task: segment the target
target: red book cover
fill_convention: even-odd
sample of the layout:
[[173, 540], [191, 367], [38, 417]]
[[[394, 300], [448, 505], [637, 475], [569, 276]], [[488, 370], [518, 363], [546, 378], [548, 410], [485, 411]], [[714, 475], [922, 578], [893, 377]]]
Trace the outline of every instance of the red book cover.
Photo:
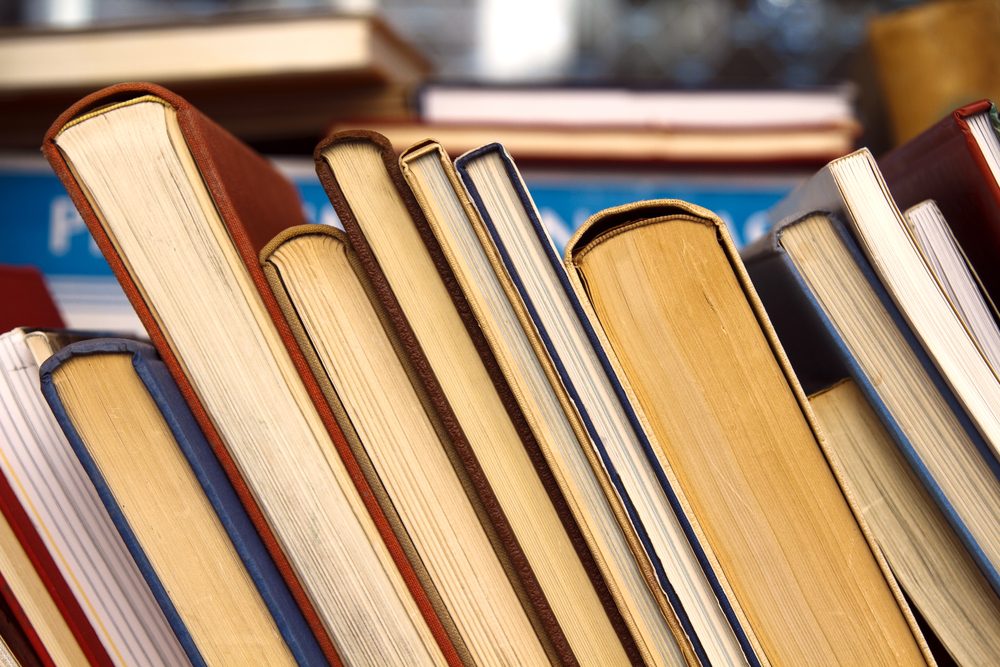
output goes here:
[[0, 307], [0, 333], [19, 327], [48, 328], [64, 328], [64, 322], [40, 272], [36, 268], [0, 265], [0, 293], [2, 300]]

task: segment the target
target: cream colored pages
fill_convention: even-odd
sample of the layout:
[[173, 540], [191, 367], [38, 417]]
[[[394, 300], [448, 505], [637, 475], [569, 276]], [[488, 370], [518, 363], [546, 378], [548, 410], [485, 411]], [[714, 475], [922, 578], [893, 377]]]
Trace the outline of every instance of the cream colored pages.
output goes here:
[[153, 399], [133, 367], [130, 352], [71, 357], [52, 373], [53, 382], [68, 416], [168, 596], [207, 665], [239, 667], [259, 661], [268, 665], [295, 665], [295, 661], [212, 506]]
[[992, 449], [994, 456], [1000, 457], [1000, 383], [997, 376], [1000, 369], [991, 368], [938, 284], [904, 225], [871, 155], [865, 150], [832, 162], [829, 167], [844, 195], [844, 204], [859, 244], [867, 256], [875, 272], [948, 384]]
[[872, 287], [858, 269], [855, 261], [832, 222], [822, 215], [810, 217], [785, 229], [781, 235], [781, 243], [863, 372], [872, 379], [876, 391], [922, 461], [987, 557], [995, 566], [1000, 564], [1000, 533], [997, 529], [997, 512], [1000, 507], [1000, 483], [971, 439]]
[[56, 142], [89, 192], [89, 197], [204, 406], [344, 660], [352, 664], [443, 664], [443, 657], [354, 486], [250, 278], [230, 240], [179, 131], [174, 111], [155, 101], [143, 101], [112, 109], [63, 129]]
[[567, 535], [438, 272], [384, 166], [376, 145], [365, 142], [338, 143], [327, 149], [323, 156], [334, 172], [360, 228], [377, 259], [501, 505], [577, 658], [586, 663], [607, 665], [628, 663], [624, 650]]
[[[642, 434], [637, 433], [577, 314], [570, 297], [560, 280], [561, 267], [553, 264], [546, 248], [534, 228], [499, 152], [491, 151], [465, 163], [467, 177], [472, 179], [481, 198], [484, 216], [489, 217], [500, 244], [505, 249], [526, 296], [534, 304], [539, 320], [536, 325], [548, 334], [554, 351], [553, 355], [578, 393], [581, 412], [587, 414], [625, 493], [648, 537], [648, 548], [661, 565], [682, 609], [677, 612], [686, 614], [709, 661], [721, 665], [746, 664], [746, 658], [682, 525], [643, 448]], [[663, 467], [673, 490], [677, 489], [668, 466]]]
[[276, 269], [305, 332], [421, 558], [477, 665], [542, 664], [548, 660], [471, 504], [435, 430], [361, 282], [355, 274], [344, 242], [325, 234], [295, 236], [278, 247], [267, 260]]
[[637, 215], [638, 222], [620, 224], [575, 251], [572, 262], [583, 278], [594, 311], [675, 473], [768, 660], [775, 665], [913, 665], [925, 663], [920, 648], [831, 470], [736, 275], [718, 236], [725, 229], [703, 219], [682, 215], [646, 220]]
[[446, 156], [436, 150], [418, 155], [404, 155], [401, 161], [406, 179], [413, 190], [505, 374], [590, 545], [620, 609], [647, 661], [654, 665], [683, 664], [684, 658], [657, 603], [650, 591], [584, 451], [584, 447], [593, 447], [589, 441], [581, 444], [549, 381], [483, 246], [442, 161]]
[[37, 573], [27, 554], [21, 546], [5, 516], [0, 512], [0, 570], [3, 574], [3, 578], [54, 663], [59, 667], [81, 665], [86, 665], [87, 661], [80, 647]]
[[4, 474], [105, 650], [116, 665], [187, 665], [186, 657], [85, 472], [42, 395], [39, 384], [39, 369], [27, 340], [37, 335], [17, 329], [0, 336], [0, 474]]
[[826, 437], [827, 444], [836, 454], [844, 469], [847, 482], [863, 510], [863, 514], [896, 577], [912, 602], [949, 653], [962, 665], [987, 665], [1000, 654], [1000, 600], [967, 552], [950, 525], [911, 468], [856, 385], [850, 381], [844, 381], [811, 397], [810, 402]]

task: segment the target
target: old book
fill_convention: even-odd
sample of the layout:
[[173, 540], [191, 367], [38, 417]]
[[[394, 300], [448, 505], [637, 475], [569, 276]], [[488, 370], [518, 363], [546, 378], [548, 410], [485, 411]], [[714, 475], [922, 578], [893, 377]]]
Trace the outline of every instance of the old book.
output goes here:
[[428, 581], [424, 588], [434, 591], [442, 609], [439, 615], [451, 621], [456, 645], [467, 650], [469, 664], [537, 664], [547, 662], [548, 642], [536, 635], [529, 609], [522, 606], [519, 587], [510, 562], [454, 446], [408, 362], [377, 299], [343, 233], [328, 226], [306, 225], [280, 235], [261, 252], [264, 268], [331, 406], [384, 506], [393, 509], [394, 525], [404, 545], [408, 544]]
[[500, 144], [490, 144], [457, 159], [456, 168], [544, 346], [544, 356], [558, 370], [559, 380], [583, 419], [589, 437], [614, 488], [613, 502], [620, 504], [644, 550], [645, 558], [654, 572], [656, 593], [666, 598], [699, 662], [733, 664], [756, 659], [755, 640], [745, 630], [739, 609], [731, 604], [728, 588], [709, 549], [668, 464], [656, 455], [655, 437], [644, 426], [645, 419], [629, 398], [584, 311], [585, 306], [570, 286], [565, 271], [513, 160]]
[[503, 264], [443, 147], [430, 140], [412, 147], [400, 157], [401, 171], [425, 217], [434, 241], [438, 244], [521, 407], [592, 551], [645, 663], [652, 665], [681, 664], [686, 656], [694, 657], [671, 607], [657, 585], [639, 541], [619, 503], [614, 501], [614, 492], [581, 417], [559, 379], [557, 370], [544, 353], [544, 346]]
[[258, 258], [259, 249], [284, 228], [304, 221], [295, 189], [266, 162], [174, 94], [153, 84], [125, 84], [98, 92], [70, 108], [51, 128], [43, 148], [119, 279], [241, 499], [330, 661], [457, 663], [457, 656], [351, 453], [267, 285]]
[[17, 327], [62, 328], [64, 324], [59, 310], [52, 297], [40, 272], [36, 268], [0, 265], [0, 292], [3, 298], [3, 304], [0, 308], [0, 333], [4, 333]]
[[885, 288], [970, 417], [991, 447], [995, 456], [1000, 453], [1000, 385], [996, 373], [985, 360], [915, 245], [873, 158], [866, 148], [833, 161], [774, 208], [771, 219], [781, 220], [820, 210], [840, 215], [870, 263], [876, 277]]
[[52, 352], [39, 369], [43, 394], [192, 664], [242, 665], [262, 660], [270, 665], [326, 665], [323, 654], [297, 606], [164, 364], [149, 345], [130, 340], [97, 338], [75, 342]]
[[591, 217], [566, 247], [566, 265], [576, 289], [591, 306], [593, 316], [661, 447], [659, 454], [670, 462], [739, 605], [760, 644], [760, 657], [772, 664], [919, 664], [933, 661], [895, 583], [840, 484], [840, 472], [815, 432], [810, 410], [721, 220], [706, 210], [673, 199], [625, 205]]
[[989, 101], [982, 100], [957, 109], [928, 129], [882, 157], [879, 166], [894, 200], [904, 210], [928, 199], [934, 199], [989, 295], [995, 302], [1000, 296], [1000, 268], [996, 259], [1000, 251], [1000, 142], [995, 125], [996, 111]]
[[[905, 454], [993, 586], [1000, 591], [1000, 537], [994, 528], [996, 511], [1000, 506], [1000, 469], [995, 456], [995, 445], [984, 428], [996, 406], [990, 399], [997, 381], [911, 240], [866, 151], [832, 163], [786, 206], [790, 215], [759, 245], [746, 251], [747, 266], [797, 373], [809, 392], [821, 389], [844, 377], [853, 378], [896, 438]], [[977, 421], [963, 392], [987, 406]], [[966, 374], [956, 358], [978, 369], [978, 377]]]
[[994, 369], [1000, 369], [1000, 330], [997, 325], [998, 315], [994, 305], [951, 230], [947, 221], [933, 200], [925, 200], [903, 211], [903, 217], [915, 243], [959, 317]]
[[41, 394], [38, 371], [50, 347], [50, 338], [61, 338], [64, 334], [17, 329], [0, 336], [0, 403], [7, 408], [0, 413], [0, 503], [9, 524], [42, 577], [88, 660], [107, 665], [137, 662], [162, 665], [185, 664], [185, 655], [99, 498]]
[[858, 386], [851, 379], [845, 379], [810, 396], [810, 403], [830, 449], [841, 463], [846, 484], [857, 501], [878, 545], [907, 596], [952, 658], [962, 665], [988, 664], [1000, 651], [1000, 599], [954, 532], [951, 525], [900, 451], [895, 441]]
[[507, 541], [546, 631], [562, 662], [628, 663], [628, 633], [618, 633], [617, 608], [601, 590], [605, 585], [598, 570], [583, 560], [589, 557], [572, 517], [530, 430], [465, 303], [444, 260], [434, 256], [422, 237], [427, 222], [415, 223], [422, 215], [401, 177], [395, 154], [387, 140], [371, 132], [350, 132], [333, 135], [316, 148], [317, 169], [351, 241], [436, 409], [451, 429], [452, 440], [474, 455], [473, 477], [481, 476], [484, 488], [480, 491], [502, 538]]

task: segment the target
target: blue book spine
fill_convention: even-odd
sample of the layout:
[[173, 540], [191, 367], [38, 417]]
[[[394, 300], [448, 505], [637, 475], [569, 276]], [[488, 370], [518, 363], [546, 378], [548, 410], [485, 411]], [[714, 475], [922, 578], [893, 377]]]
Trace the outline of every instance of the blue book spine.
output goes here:
[[112, 353], [131, 354], [134, 369], [161, 412], [176, 441], [227, 533], [297, 663], [306, 666], [328, 665], [321, 649], [226, 475], [169, 372], [152, 347], [147, 344], [125, 339], [93, 339], [72, 344], [57, 352], [40, 367], [40, 375], [42, 391], [56, 418], [93, 483], [125, 543], [192, 664], [201, 667], [205, 662], [115, 499], [63, 406], [51, 376], [59, 366], [75, 356]]
[[[781, 244], [781, 232], [798, 221], [794, 220], [779, 225], [767, 237], [744, 252], [745, 265], [793, 367], [808, 395], [830, 386], [841, 379], [850, 378], [856, 383], [907, 460], [914, 472], [933, 498], [993, 588], [1000, 594], [1000, 575], [931, 473], [878, 393], [871, 380], [858, 363], [817, 299]], [[989, 447], [920, 343], [877, 276], [850, 232], [840, 219], [833, 216], [837, 232], [867, 281], [918, 358], [941, 395], [993, 473], [1000, 478], [1000, 468]]]
[[653, 549], [647, 533], [574, 384], [568, 374], [549, 333], [543, 323], [508, 252], [499, 236], [468, 170], [469, 163], [490, 153], [496, 153], [502, 160], [511, 183], [515, 189], [540, 243], [544, 247], [566, 293], [622, 405], [647, 459], [665, 493], [734, 632], [750, 665], [759, 667], [760, 663], [727, 595], [671, 485], [615, 372], [571, 285], [543, 223], [512, 159], [501, 144], [491, 144], [463, 155], [455, 163], [456, 169], [477, 208], [507, 270], [530, 315], [571, 399], [578, 408], [583, 422], [630, 520], [649, 558], [661, 587], [673, 608], [699, 659], [705, 666], [711, 663], [680, 600], [675, 591], [659, 558]]

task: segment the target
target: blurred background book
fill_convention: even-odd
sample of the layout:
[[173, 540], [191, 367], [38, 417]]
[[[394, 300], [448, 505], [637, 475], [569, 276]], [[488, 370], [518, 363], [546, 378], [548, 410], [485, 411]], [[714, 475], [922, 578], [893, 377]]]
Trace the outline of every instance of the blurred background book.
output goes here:
[[864, 144], [877, 156], [922, 130], [956, 107], [983, 97], [1000, 97], [1000, 3], [993, 0], [906, 1], [900, 0], [702, 0], [659, 2], [651, 0], [214, 0], [6, 0], [0, 10], [0, 262], [40, 267], [70, 327], [139, 331], [139, 324], [67, 195], [37, 152], [44, 132], [63, 108], [86, 92], [117, 81], [143, 79], [168, 85], [251, 146], [273, 157], [299, 187], [307, 215], [314, 223], [337, 224], [336, 216], [315, 177], [310, 152], [329, 130], [363, 126], [381, 131], [400, 149], [425, 137], [437, 138], [454, 157], [479, 144], [502, 141], [518, 160], [543, 219], [560, 246], [591, 213], [634, 200], [667, 197], [684, 199], [718, 212], [740, 246], [761, 237], [768, 227], [764, 212], [825, 163]]

